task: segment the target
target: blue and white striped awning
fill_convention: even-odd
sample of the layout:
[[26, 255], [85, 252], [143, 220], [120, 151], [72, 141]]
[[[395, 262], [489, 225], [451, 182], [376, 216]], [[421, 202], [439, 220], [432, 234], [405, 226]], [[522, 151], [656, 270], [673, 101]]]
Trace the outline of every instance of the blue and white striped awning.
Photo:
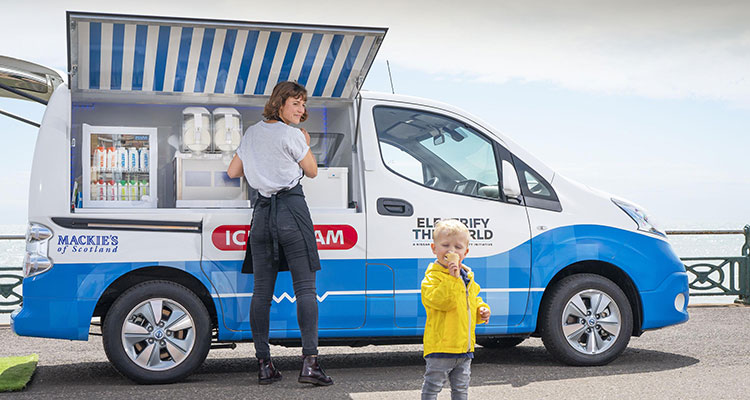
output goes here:
[[69, 59], [71, 71], [71, 88], [84, 92], [115, 91], [119, 92], [196, 93], [219, 95], [269, 96], [277, 81], [295, 80], [307, 87], [309, 96], [324, 98], [353, 98], [371, 65], [386, 32], [386, 28], [360, 28], [278, 24], [268, 24], [109, 15], [82, 13], [69, 13]]

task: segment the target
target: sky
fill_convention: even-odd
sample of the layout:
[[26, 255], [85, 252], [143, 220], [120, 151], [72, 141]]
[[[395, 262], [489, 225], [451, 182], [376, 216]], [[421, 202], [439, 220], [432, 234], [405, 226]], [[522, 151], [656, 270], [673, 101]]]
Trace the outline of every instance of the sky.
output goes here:
[[[0, 54], [27, 60], [64, 71], [67, 63], [65, 10], [257, 21], [388, 27], [388, 32], [363, 88], [369, 90], [391, 92], [386, 60], [390, 66], [395, 92], [443, 101], [477, 116], [508, 136], [564, 176], [642, 204], [665, 229], [699, 228], [739, 228], [750, 223], [750, 176], [750, 23], [750, 2], [742, 1], [492, 1], [325, 1], [287, 2], [280, 8], [276, 2], [215, 0], [209, 3], [195, 0], [110, 2], [66, 0], [3, 4], [4, 20], [0, 28]], [[0, 187], [0, 225], [26, 223], [29, 173], [37, 129], [0, 116]], [[0, 100], [0, 108], [40, 122], [44, 107], [27, 102]]]

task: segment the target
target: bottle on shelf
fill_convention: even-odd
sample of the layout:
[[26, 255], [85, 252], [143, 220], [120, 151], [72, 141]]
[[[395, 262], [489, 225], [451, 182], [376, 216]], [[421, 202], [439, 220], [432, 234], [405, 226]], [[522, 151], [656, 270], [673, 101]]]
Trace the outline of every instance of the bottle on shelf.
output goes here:
[[109, 201], [115, 201], [117, 197], [117, 191], [115, 182], [113, 180], [109, 180], [111, 181], [106, 182], [106, 200]]
[[134, 147], [129, 147], [128, 150], [128, 162], [127, 171], [130, 172], [137, 172], [139, 168], [139, 157], [138, 150]]
[[114, 171], [116, 170], [117, 162], [117, 157], [116, 148], [114, 147], [108, 147], [106, 151], [106, 171]]
[[137, 181], [133, 180], [129, 180], [127, 184], [129, 200], [132, 201], [137, 201], [141, 200], [139, 194], [138, 185]]
[[94, 180], [92, 180], [90, 184], [90, 199], [93, 200], [97, 200], [98, 198], [98, 181]]
[[128, 166], [128, 151], [126, 147], [118, 146], [116, 151], [117, 163], [116, 167], [116, 171], [121, 173], [123, 172], [127, 172]]
[[96, 186], [96, 200], [102, 201], [106, 201], [107, 200], [106, 187], [105, 181], [101, 178], [97, 181]]
[[128, 182], [125, 180], [120, 180], [117, 184], [118, 196], [118, 200], [123, 201], [129, 201], [130, 199], [128, 187]]
[[102, 146], [100, 146], [95, 149], [94, 154], [93, 170], [97, 172], [102, 172], [106, 170], [107, 162], [107, 156], [106, 149]]
[[139, 199], [143, 199], [144, 196], [149, 196], [149, 184], [147, 180], [142, 180], [138, 182], [139, 195]]
[[139, 150], [139, 171], [147, 173], [149, 172], [150, 160], [148, 147], [141, 147]]

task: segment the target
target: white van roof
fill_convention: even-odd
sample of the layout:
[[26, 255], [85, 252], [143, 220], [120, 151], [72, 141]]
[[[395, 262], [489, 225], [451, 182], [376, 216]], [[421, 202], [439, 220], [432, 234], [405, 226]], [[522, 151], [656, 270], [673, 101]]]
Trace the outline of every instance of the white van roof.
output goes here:
[[126, 93], [137, 95], [151, 94], [183, 96], [193, 94], [216, 96], [268, 96], [278, 81], [295, 80], [307, 87], [309, 96], [324, 99], [352, 99], [360, 88], [386, 33], [388, 28], [375, 28], [226, 21], [74, 12], [68, 12], [68, 57], [71, 88], [74, 95], [98, 94], [106, 92], [120, 96]]

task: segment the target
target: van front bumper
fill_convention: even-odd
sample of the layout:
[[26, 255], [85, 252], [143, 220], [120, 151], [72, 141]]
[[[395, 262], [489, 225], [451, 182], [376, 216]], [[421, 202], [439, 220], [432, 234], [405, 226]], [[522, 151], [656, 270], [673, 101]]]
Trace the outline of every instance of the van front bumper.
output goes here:
[[643, 330], [655, 329], [671, 325], [679, 324], [688, 321], [689, 317], [687, 310], [689, 298], [688, 289], [689, 291], [687, 272], [675, 272], [667, 277], [654, 291], [641, 291], [642, 308], [644, 313], [642, 327]]

